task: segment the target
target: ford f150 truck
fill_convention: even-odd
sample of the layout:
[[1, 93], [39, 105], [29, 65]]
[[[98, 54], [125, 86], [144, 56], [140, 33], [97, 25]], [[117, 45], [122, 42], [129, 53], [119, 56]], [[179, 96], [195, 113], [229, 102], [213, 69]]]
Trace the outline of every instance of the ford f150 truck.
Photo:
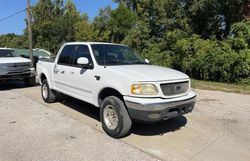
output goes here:
[[37, 65], [37, 75], [41, 85], [41, 94], [44, 101], [50, 103], [56, 100], [58, 93], [62, 93], [89, 103], [100, 108], [100, 118], [104, 131], [112, 137], [117, 138], [122, 137], [128, 134], [132, 124], [132, 120], [147, 122], [156, 122], [169, 119], [181, 115], [191, 112], [196, 101], [196, 94], [191, 90], [189, 77], [185, 74], [175, 70], [158, 66], [148, 64], [148, 61], [143, 60], [134, 50], [127, 46], [118, 44], [87, 42], [74, 42], [67, 43], [62, 46], [54, 60], [40, 60]]
[[10, 80], [20, 80], [25, 81], [26, 85], [31, 86], [31, 85], [35, 85], [35, 70], [32, 66], [32, 63], [30, 59], [20, 57], [15, 55], [15, 54], [14, 50], [7, 48], [0, 48], [0, 82]]

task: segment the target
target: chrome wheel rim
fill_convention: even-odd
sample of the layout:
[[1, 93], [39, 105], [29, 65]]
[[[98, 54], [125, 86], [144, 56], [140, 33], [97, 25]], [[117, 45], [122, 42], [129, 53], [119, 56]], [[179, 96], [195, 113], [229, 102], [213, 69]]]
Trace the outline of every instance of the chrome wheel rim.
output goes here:
[[109, 105], [107, 105], [104, 110], [103, 116], [104, 118], [105, 125], [106, 125], [108, 129], [113, 130], [118, 126], [118, 117], [117, 113], [114, 108], [113, 106]]
[[48, 97], [48, 87], [44, 84], [42, 87], [42, 94], [45, 99]]

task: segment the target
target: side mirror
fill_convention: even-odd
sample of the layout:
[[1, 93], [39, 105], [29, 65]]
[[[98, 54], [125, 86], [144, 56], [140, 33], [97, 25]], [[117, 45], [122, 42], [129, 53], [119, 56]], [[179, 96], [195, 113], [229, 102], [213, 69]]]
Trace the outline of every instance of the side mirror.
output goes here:
[[148, 65], [150, 63], [148, 59], [145, 59], [145, 61]]
[[77, 65], [84, 67], [87, 67], [89, 65], [89, 61], [88, 58], [84, 57], [81, 57], [77, 59]]

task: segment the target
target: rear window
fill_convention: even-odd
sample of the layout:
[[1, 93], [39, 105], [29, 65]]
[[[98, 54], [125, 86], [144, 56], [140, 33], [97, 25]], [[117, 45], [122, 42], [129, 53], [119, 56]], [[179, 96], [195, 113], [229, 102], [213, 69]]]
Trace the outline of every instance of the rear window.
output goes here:
[[12, 50], [0, 50], [0, 57], [15, 57], [14, 51]]

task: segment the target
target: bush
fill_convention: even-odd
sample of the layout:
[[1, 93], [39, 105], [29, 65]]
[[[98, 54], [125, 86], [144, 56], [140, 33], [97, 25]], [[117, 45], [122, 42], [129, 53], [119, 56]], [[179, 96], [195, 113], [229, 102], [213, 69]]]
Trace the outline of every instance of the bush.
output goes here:
[[163, 66], [166, 67], [171, 67], [172, 65], [172, 59], [169, 53], [167, 52], [169, 51], [160, 51], [159, 45], [155, 44], [152, 44], [147, 47], [149, 48], [147, 48], [142, 51], [142, 55], [143, 57], [148, 59], [150, 62], [150, 63]]
[[178, 30], [172, 32], [166, 33], [166, 38], [159, 43], [154, 40], [148, 41], [147, 46], [142, 52], [142, 56], [149, 59], [151, 63], [156, 64], [161, 66], [172, 67], [176, 69], [180, 70], [184, 72], [193, 78], [203, 80], [217, 81], [222, 82], [233, 83], [237, 82], [242, 83], [249, 83], [250, 73], [250, 51], [246, 42], [240, 33], [238, 36], [228, 38], [226, 41], [222, 41], [210, 39], [204, 40], [198, 35], [193, 34], [190, 38], [186, 36], [185, 32]]
[[192, 36], [191, 38], [177, 41], [177, 45], [180, 51], [184, 57], [181, 63], [182, 69], [185, 73], [189, 74], [192, 78], [207, 80], [223, 82], [231, 83], [234, 82], [239, 82], [241, 78], [245, 78], [249, 76], [250, 72], [250, 63], [249, 59], [250, 55], [250, 50], [246, 49], [237, 51], [232, 49], [232, 47], [228, 43], [215, 40], [205, 40], [201, 39], [196, 36]]

